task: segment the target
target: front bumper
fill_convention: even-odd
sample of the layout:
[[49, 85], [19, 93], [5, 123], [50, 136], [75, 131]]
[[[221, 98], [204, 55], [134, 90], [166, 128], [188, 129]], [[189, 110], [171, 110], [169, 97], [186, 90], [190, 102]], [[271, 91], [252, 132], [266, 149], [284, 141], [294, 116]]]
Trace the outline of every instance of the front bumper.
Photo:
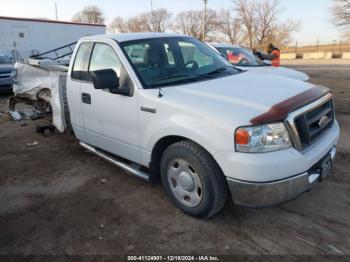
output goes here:
[[213, 156], [221, 168], [225, 176], [236, 180], [253, 182], [258, 183], [263, 183], [273, 181], [279, 181], [304, 173], [309, 170], [324, 156], [329, 153], [333, 146], [337, 144], [339, 137], [340, 129], [336, 120], [333, 127], [326, 131], [324, 135], [319, 140], [306, 150], [301, 152], [292, 147], [288, 149], [263, 153], [243, 153], [228, 151], [220, 151]]
[[[265, 207], [275, 205], [295, 198], [304, 192], [309, 190], [311, 186], [323, 178], [319, 169], [319, 162], [308, 171], [299, 175], [277, 181], [257, 183], [238, 180], [227, 177], [228, 184], [234, 203], [240, 205], [251, 207]], [[330, 152], [332, 162], [336, 153], [336, 147], [334, 146]]]

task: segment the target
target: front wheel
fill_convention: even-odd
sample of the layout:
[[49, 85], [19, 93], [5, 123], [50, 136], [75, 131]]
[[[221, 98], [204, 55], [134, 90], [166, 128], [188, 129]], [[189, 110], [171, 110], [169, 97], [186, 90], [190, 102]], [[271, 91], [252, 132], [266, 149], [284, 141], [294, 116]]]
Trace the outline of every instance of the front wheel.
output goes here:
[[163, 154], [161, 161], [161, 177], [163, 186], [167, 194], [173, 203], [182, 211], [192, 216], [199, 217], [210, 217], [220, 211], [225, 204], [227, 197], [227, 186], [225, 178], [220, 169], [208, 152], [198, 145], [189, 141], [180, 141], [167, 148]]

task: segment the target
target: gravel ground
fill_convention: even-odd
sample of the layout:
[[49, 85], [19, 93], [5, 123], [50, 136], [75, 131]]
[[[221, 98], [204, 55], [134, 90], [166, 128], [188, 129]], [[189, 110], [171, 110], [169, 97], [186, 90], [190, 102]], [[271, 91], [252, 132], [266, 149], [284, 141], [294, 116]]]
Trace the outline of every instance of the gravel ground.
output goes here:
[[[167, 199], [160, 185], [152, 186], [130, 175], [80, 148], [76, 140], [71, 135], [57, 134], [39, 135], [35, 133], [36, 126], [49, 123], [49, 119], [17, 122], [10, 121], [0, 114], [0, 254], [72, 254], [76, 255], [89, 254], [222, 254], [282, 254], [307, 255], [323, 254], [333, 255], [350, 254], [350, 128], [350, 75], [348, 69], [338, 70], [326, 69], [336, 65], [328, 65], [318, 69], [308, 69], [303, 65], [299, 67], [309, 74], [312, 82], [322, 84], [331, 88], [335, 96], [337, 115], [342, 132], [333, 173], [327, 180], [317, 185], [309, 192], [294, 200], [279, 206], [262, 209], [252, 209], [239, 207], [229, 203], [221, 213], [211, 219], [205, 220], [194, 219], [176, 210]], [[6, 109], [6, 96], [0, 96], [0, 111]], [[37, 141], [39, 145], [27, 146], [32, 141]]]

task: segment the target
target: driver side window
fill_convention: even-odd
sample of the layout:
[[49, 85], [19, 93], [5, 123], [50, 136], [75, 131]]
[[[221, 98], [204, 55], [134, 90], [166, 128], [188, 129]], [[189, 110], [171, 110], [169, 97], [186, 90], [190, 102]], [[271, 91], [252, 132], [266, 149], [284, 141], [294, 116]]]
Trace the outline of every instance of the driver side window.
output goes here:
[[101, 43], [95, 43], [91, 57], [89, 68], [89, 76], [91, 80], [90, 72], [106, 69], [110, 69], [114, 70], [118, 77], [119, 81], [120, 87], [125, 87], [132, 88], [133, 86], [132, 81], [120, 60], [118, 56], [112, 47], [107, 44]]
[[109, 69], [113, 69], [119, 78], [120, 78], [121, 66], [122, 66], [120, 61], [113, 49], [109, 45], [100, 43], [96, 43], [93, 49], [93, 53], [92, 54], [90, 63], [89, 72], [92, 72], [98, 70]]

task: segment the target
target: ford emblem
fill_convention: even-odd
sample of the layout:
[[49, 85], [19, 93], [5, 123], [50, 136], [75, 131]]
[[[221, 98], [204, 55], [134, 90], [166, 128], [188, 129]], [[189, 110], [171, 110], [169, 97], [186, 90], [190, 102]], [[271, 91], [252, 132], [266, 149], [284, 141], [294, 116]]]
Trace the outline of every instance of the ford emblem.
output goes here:
[[322, 128], [328, 124], [329, 118], [325, 115], [323, 116], [322, 116], [318, 123], [319, 127]]

